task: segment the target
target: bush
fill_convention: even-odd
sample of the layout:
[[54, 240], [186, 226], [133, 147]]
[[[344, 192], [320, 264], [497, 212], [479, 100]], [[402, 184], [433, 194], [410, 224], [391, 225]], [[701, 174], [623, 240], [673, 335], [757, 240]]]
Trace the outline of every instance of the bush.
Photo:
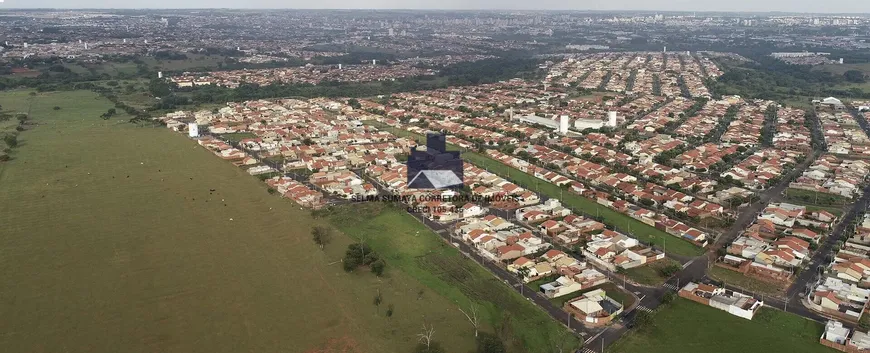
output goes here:
[[4, 137], [4, 141], [8, 147], [16, 147], [18, 143], [17, 138], [17, 137], [18, 136], [9, 134]]
[[676, 295], [675, 293], [671, 291], [667, 291], [664, 295], [662, 299], [662, 303], [664, 304], [668, 304], [672, 302], [676, 299]]
[[385, 263], [383, 260], [379, 259], [371, 264], [371, 272], [375, 274], [375, 275], [379, 277], [383, 274], [385, 267]]
[[505, 353], [506, 351], [503, 343], [497, 336], [487, 333], [481, 332], [477, 338], [477, 353]]
[[662, 277], [668, 278], [669, 277], [680, 271], [683, 268], [679, 265], [674, 263], [668, 265], [661, 269], [660, 268], [660, 273]]

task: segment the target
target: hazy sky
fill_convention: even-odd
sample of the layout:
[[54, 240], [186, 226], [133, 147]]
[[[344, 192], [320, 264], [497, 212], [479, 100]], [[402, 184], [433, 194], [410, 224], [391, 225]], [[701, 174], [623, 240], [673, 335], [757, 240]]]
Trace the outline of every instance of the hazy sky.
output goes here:
[[419, 9], [542, 9], [605, 10], [713, 11], [774, 11], [797, 12], [855, 13], [870, 13], [870, 0], [674, 0], [534, 0], [387, 0], [189, 0], [0, 0], [0, 8], [325, 8]]

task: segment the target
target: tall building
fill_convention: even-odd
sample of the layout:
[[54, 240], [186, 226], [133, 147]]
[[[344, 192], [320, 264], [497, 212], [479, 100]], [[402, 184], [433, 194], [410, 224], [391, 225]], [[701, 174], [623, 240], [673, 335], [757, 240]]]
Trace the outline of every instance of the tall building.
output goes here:
[[569, 117], [566, 115], [562, 115], [559, 119], [559, 130], [558, 132], [562, 134], [567, 134], [569, 127]]
[[194, 138], [199, 137], [199, 132], [198, 125], [194, 122], [188, 124], [188, 129], [189, 137], [190, 137]]

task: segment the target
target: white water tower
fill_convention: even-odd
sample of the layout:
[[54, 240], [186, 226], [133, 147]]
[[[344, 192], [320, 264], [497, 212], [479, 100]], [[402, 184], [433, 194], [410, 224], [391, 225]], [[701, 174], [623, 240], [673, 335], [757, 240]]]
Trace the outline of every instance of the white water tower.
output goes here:
[[199, 136], [199, 132], [198, 125], [194, 122], [188, 124], [188, 129], [189, 137], [194, 138], [200, 137]]
[[162, 79], [163, 78], [163, 74], [162, 71], [159, 71], [158, 74], [158, 79]]

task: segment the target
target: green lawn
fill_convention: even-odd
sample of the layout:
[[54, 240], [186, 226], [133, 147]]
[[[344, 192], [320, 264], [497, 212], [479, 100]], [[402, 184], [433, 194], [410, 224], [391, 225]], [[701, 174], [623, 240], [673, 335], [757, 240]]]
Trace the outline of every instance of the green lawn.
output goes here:
[[821, 345], [818, 341], [824, 329], [822, 324], [794, 315], [763, 307], [751, 321], [731, 315], [726, 312], [681, 298], [671, 304], [657, 313], [651, 325], [629, 332], [613, 345], [607, 348], [607, 353], [691, 353], [695, 352], [718, 353], [747, 352], [795, 353], [832, 353], [837, 351]]
[[[558, 323], [542, 310], [529, 302], [481, 266], [466, 258], [402, 209], [382, 204], [366, 204], [339, 207], [327, 212], [327, 218], [337, 227], [350, 236], [366, 242], [385, 258], [389, 267], [398, 268], [423, 283], [434, 292], [447, 298], [456, 304], [447, 311], [458, 312], [459, 307], [467, 308], [473, 301], [480, 307], [488, 330], [494, 330], [506, 344], [511, 352], [549, 353], [552, 341], [557, 339], [568, 340], [576, 347], [579, 343]], [[459, 323], [456, 328], [471, 333], [471, 326], [467, 323]]]
[[747, 277], [740, 273], [716, 266], [713, 266], [709, 272], [710, 277], [717, 280], [722, 281], [729, 285], [736, 286], [752, 292], [772, 296], [783, 296], [785, 290], [780, 286], [773, 283], [767, 282], [751, 277]]
[[648, 265], [632, 268], [625, 271], [625, 275], [631, 279], [641, 284], [659, 286], [663, 284], [667, 278], [663, 277], [660, 271], [667, 266], [674, 264], [679, 265], [679, 262], [666, 258], [655, 262]]
[[[0, 284], [0, 352], [301, 352], [351, 345], [345, 352], [411, 352], [424, 323], [436, 326], [435, 338], [449, 352], [468, 352], [474, 349], [473, 330], [453, 302], [460, 290], [443, 283], [421, 281], [420, 273], [400, 271], [402, 259], [392, 258], [383, 279], [366, 272], [345, 273], [338, 262], [352, 239], [338, 233], [323, 252], [311, 240], [310, 227], [321, 222], [287, 199], [268, 195], [264, 183], [210, 153], [185, 136], [163, 128], [140, 127], [127, 123], [123, 114], [106, 122], [97, 116], [112, 104], [90, 91], [40, 93], [33, 97], [32, 118], [40, 125], [21, 134], [21, 146], [13, 152], [14, 160], [0, 164]], [[30, 97], [26, 91], [0, 92], [0, 102], [5, 110], [27, 110]], [[518, 324], [544, 316], [527, 307], [511, 319]], [[408, 234], [382, 228], [381, 237], [401, 239]], [[473, 282], [486, 283], [487, 273], [476, 272]], [[379, 309], [373, 305], [373, 297], [380, 291], [383, 301]], [[512, 298], [507, 287], [490, 295]], [[552, 320], [539, 327], [558, 330]], [[395, 313], [389, 319], [384, 312], [392, 304]]]
[[[568, 207], [585, 212], [592, 215], [600, 215], [603, 219], [604, 223], [615, 226], [624, 231], [631, 230], [631, 235], [640, 240], [662, 247], [666, 244], [668, 251], [678, 255], [689, 256], [696, 256], [701, 254], [705, 251], [691, 243], [636, 220], [626, 215], [601, 205], [592, 200], [567, 191], [551, 183], [545, 182], [532, 176], [479, 153], [473, 152], [465, 152], [461, 155], [464, 160], [504, 177], [524, 187], [552, 198], [558, 198]], [[397, 129], [375, 122], [369, 123], [402, 137], [420, 138], [420, 135]]]

